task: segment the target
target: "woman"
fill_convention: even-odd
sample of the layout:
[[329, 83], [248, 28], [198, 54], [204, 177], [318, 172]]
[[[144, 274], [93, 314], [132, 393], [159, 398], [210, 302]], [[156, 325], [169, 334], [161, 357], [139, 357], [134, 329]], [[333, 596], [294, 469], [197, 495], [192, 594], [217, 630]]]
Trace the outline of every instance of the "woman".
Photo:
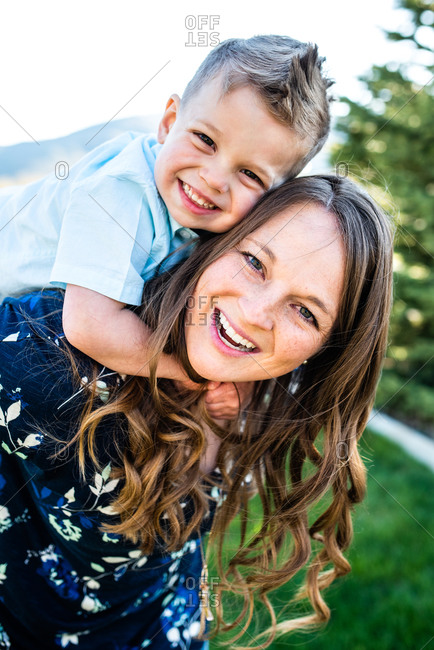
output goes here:
[[[200, 245], [183, 265], [147, 284], [142, 318], [154, 329], [154, 364], [150, 379], [117, 377], [67, 347], [61, 333], [59, 294], [33, 295], [3, 303], [0, 318], [0, 399], [4, 437], [0, 501], [2, 507], [0, 621], [3, 626], [3, 647], [145, 648], [200, 648], [200, 642], [192, 640], [199, 627], [198, 597], [203, 533], [209, 529], [217, 550], [218, 574], [215, 597], [218, 630], [226, 621], [238, 639], [252, 619], [253, 596], [257, 594], [271, 615], [269, 634], [256, 640], [265, 648], [277, 634], [326, 622], [331, 615], [319, 591], [351, 569], [343, 554], [352, 538], [350, 509], [363, 498], [366, 475], [356, 447], [370, 410], [386, 344], [391, 291], [391, 233], [386, 219], [372, 201], [348, 180], [326, 176], [294, 179], [266, 195], [234, 231]], [[207, 416], [201, 395], [154, 376], [159, 353], [176, 354], [193, 381], [255, 381], [255, 391], [241, 423], [215, 423]], [[315, 613], [277, 623], [266, 593], [288, 581], [311, 558], [311, 537], [319, 546], [298, 598], [309, 598]], [[225, 531], [236, 514], [241, 513], [241, 537], [237, 551], [226, 567], [221, 558]], [[246, 533], [250, 495], [260, 493], [264, 515], [249, 538]], [[244, 604], [238, 616], [223, 610], [227, 590], [239, 594]], [[309, 526], [310, 506], [331, 494], [329, 507]], [[208, 614], [207, 586], [202, 585], [203, 613]], [[74, 385], [71, 368], [81, 384]]]

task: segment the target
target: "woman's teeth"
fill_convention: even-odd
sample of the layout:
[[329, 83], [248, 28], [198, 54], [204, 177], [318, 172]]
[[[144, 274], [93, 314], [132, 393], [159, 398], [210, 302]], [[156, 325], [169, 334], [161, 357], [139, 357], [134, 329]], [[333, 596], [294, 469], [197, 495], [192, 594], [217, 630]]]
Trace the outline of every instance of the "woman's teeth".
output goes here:
[[214, 209], [218, 207], [213, 204], [206, 201], [194, 193], [191, 187], [187, 183], [183, 182], [182, 187], [184, 191], [191, 200], [200, 207], [203, 207], [209, 209]]
[[[217, 326], [217, 330], [222, 341], [229, 347], [239, 350], [244, 348], [245, 351], [252, 351], [256, 346], [252, 343], [235, 332], [235, 331], [229, 324], [225, 316], [220, 312], [218, 314], [218, 323], [221, 327]], [[221, 334], [221, 330], [223, 330], [226, 336], [225, 338]], [[231, 341], [231, 342], [227, 340], [227, 336]]]

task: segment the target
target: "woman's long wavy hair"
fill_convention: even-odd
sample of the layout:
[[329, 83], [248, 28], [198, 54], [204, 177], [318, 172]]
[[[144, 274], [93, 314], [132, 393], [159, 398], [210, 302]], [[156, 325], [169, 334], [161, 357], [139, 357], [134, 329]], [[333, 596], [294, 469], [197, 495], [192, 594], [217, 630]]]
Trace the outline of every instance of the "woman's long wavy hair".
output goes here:
[[[199, 246], [183, 264], [147, 284], [141, 316], [153, 330], [150, 378], [129, 377], [112, 394], [108, 402], [101, 407], [95, 390], [89, 397], [76, 438], [80, 463], [83, 470], [88, 456], [98, 466], [98, 424], [108, 415], [121, 414], [125, 424], [122, 446], [118, 444], [120, 459], [112, 475], [122, 479], [123, 487], [112, 505], [119, 514], [119, 523], [106, 528], [140, 544], [144, 553], [151, 552], [158, 534], [170, 550], [178, 549], [198, 528], [209, 510], [209, 500], [199, 464], [206, 447], [204, 428], [200, 423], [203, 417], [221, 439], [217, 463], [226, 497], [216, 510], [212, 531], [219, 575], [217, 621], [213, 633], [239, 629], [229, 643], [239, 640], [251, 622], [255, 596], [266, 606], [272, 622], [265, 633], [255, 637], [261, 648], [269, 646], [276, 635], [299, 629], [311, 629], [327, 621], [331, 614], [320, 592], [336, 578], [351, 571], [344, 553], [352, 539], [351, 509], [365, 497], [365, 470], [356, 445], [367, 423], [386, 348], [391, 295], [392, 269], [392, 232], [388, 219], [367, 195], [351, 181], [336, 176], [299, 177], [266, 194], [243, 221], [232, 230]], [[240, 421], [223, 430], [208, 419], [197, 393], [184, 393], [168, 380], [156, 380], [155, 372], [160, 353], [175, 354], [194, 381], [201, 381], [188, 362], [184, 333], [186, 305], [203, 270], [270, 219], [295, 206], [302, 208], [307, 205], [320, 207], [335, 216], [345, 249], [344, 289], [336, 322], [328, 340], [306, 365], [281, 377], [255, 383], [254, 394], [240, 428]], [[314, 612], [278, 623], [267, 594], [287, 582], [311, 559], [304, 586], [297, 592], [293, 603], [308, 598]], [[223, 544], [228, 526], [237, 514], [242, 515], [239, 547], [228, 562], [223, 561]], [[247, 535], [252, 484], [262, 502], [262, 517], [251, 535]], [[242, 594], [244, 604], [228, 623], [223, 607], [227, 592]], [[324, 498], [331, 502], [317, 519], [309, 524], [312, 506]], [[194, 506], [192, 518], [185, 517], [181, 503], [189, 497]], [[119, 436], [113, 426], [113, 442]]]

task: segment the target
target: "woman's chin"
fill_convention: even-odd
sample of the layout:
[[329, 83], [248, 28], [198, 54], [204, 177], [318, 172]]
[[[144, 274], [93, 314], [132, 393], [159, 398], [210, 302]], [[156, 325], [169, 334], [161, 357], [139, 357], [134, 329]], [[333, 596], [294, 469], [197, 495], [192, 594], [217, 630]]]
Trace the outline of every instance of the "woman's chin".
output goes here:
[[190, 360], [190, 364], [195, 372], [208, 381], [223, 382], [231, 382], [248, 381], [245, 377], [243, 373], [235, 372], [231, 369], [216, 365], [208, 364], [199, 360], [195, 363]]

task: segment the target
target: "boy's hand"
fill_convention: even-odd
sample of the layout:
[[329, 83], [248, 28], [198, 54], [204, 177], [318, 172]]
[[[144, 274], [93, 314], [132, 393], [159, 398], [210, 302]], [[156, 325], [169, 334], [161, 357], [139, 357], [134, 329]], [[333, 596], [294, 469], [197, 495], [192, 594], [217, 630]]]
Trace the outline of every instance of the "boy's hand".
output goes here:
[[210, 381], [207, 385], [207, 392], [205, 397], [205, 401], [209, 415], [214, 419], [229, 420], [233, 420], [237, 418], [241, 409], [249, 403], [253, 390], [254, 382], [240, 382], [235, 384], [227, 382], [218, 382]]

